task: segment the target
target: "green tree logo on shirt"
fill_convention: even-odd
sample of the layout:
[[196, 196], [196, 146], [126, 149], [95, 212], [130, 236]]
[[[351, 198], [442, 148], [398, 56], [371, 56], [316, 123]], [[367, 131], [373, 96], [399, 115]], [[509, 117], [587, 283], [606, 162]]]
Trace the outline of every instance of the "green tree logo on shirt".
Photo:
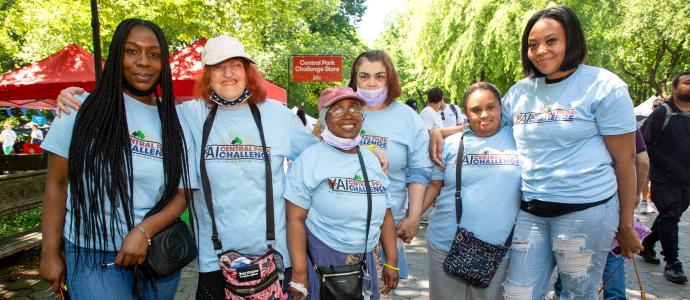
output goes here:
[[486, 150], [482, 153], [485, 154], [490, 154], [490, 151], [488, 150]]
[[366, 130], [362, 129], [361, 128], [360, 135], [366, 135]]
[[140, 139], [144, 139], [145, 137], [144, 133], [139, 130], [132, 132], [131, 135], [136, 137]]
[[362, 179], [357, 173], [354, 177], [354, 180], [358, 181], [362, 181]]
[[231, 144], [234, 145], [242, 145], [242, 141], [240, 137], [236, 137], [232, 140]]

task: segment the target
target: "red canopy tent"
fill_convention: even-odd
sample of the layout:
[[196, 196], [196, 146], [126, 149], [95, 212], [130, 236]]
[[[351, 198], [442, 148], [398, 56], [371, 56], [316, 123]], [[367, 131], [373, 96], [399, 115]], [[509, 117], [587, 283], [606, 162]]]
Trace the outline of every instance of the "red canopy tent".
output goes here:
[[55, 98], [63, 88], [70, 86], [79, 86], [91, 91], [95, 86], [94, 59], [92, 55], [77, 45], [73, 43], [47, 58], [0, 76], [0, 107], [55, 108]]
[[[185, 101], [195, 98], [195, 93], [194, 88], [196, 79], [202, 75], [201, 53], [206, 42], [207, 38], [202, 38], [186, 47], [174, 54], [170, 58], [175, 95], [177, 100]], [[287, 96], [286, 90], [264, 79], [263, 85], [267, 91], [267, 98], [279, 101], [285, 105]]]

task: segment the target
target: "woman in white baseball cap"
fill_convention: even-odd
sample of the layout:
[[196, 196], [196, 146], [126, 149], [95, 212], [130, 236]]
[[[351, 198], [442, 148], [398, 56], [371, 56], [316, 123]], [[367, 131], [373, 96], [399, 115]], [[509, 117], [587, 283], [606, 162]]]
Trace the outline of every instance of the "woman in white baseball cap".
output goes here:
[[[307, 147], [318, 141], [289, 109], [277, 101], [266, 100], [266, 92], [262, 84], [263, 78], [258, 68], [238, 40], [228, 36], [219, 36], [208, 40], [202, 53], [203, 75], [197, 82], [197, 88], [201, 97], [198, 101], [190, 101], [178, 106], [182, 118], [190, 128], [197, 152], [193, 155], [201, 158], [199, 172], [204, 188], [196, 193], [194, 205], [198, 222], [197, 237], [199, 244], [199, 278], [196, 299], [217, 299], [247, 297], [241, 290], [225, 288], [229, 284], [251, 284], [255, 289], [252, 294], [264, 299], [263, 295], [273, 295], [278, 299], [287, 299], [287, 294], [278, 281], [271, 284], [272, 276], [257, 278], [241, 278], [243, 269], [234, 267], [243, 263], [261, 269], [262, 257], [269, 257], [269, 263], [274, 263], [269, 274], [281, 273], [283, 268], [289, 268], [291, 264], [287, 249], [285, 203], [282, 197], [285, 178], [282, 163], [285, 158], [293, 160]], [[218, 253], [230, 253], [221, 256], [221, 260], [232, 266], [220, 263]], [[249, 263], [242, 256], [257, 264]], [[242, 253], [233, 257], [231, 253]]]

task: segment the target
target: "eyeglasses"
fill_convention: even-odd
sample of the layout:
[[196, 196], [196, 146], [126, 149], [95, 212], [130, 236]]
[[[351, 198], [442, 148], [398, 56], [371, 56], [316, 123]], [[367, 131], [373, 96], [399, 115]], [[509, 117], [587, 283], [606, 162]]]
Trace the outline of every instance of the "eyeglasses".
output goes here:
[[357, 117], [362, 115], [362, 110], [361, 106], [352, 106], [346, 109], [340, 106], [332, 108], [327, 112], [330, 114], [335, 118], [339, 118], [343, 117], [346, 113], [352, 116]]
[[445, 116], [443, 111], [441, 111], [441, 117], [444, 122], [445, 120]]

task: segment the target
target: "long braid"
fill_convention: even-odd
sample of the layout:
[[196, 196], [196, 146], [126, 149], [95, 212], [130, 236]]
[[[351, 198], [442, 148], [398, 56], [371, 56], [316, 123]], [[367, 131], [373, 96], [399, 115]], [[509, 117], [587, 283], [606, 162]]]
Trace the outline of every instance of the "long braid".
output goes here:
[[[162, 55], [161, 88], [162, 96], [160, 101], [156, 101], [162, 125], [163, 163], [165, 178], [165, 189], [161, 201], [147, 215], [155, 213], [167, 205], [175, 196], [179, 187], [180, 180], [182, 180], [188, 208], [190, 207], [192, 196], [190, 191], [189, 174], [186, 147], [182, 128], [179, 121], [175, 108], [174, 95], [172, 89], [172, 79], [169, 61], [169, 52], [167, 42], [160, 42]], [[153, 30], [159, 41], [165, 41], [164, 34], [157, 25], [153, 24], [156, 28]]]
[[[188, 170], [184, 140], [181, 127], [175, 111], [167, 43], [161, 29], [154, 23], [137, 19], [126, 19], [118, 25], [110, 45], [109, 54], [102, 76], [93, 92], [85, 100], [76, 117], [69, 153], [69, 175], [73, 229], [76, 237], [83, 233], [86, 245], [82, 245], [80, 238], [75, 239], [77, 249], [88, 248], [95, 253], [97, 249], [104, 249], [109, 242], [115, 249], [115, 238], [118, 233], [126, 233], [134, 227], [133, 196], [133, 169], [131, 147], [124, 100], [122, 93], [124, 44], [133, 26], [144, 26], [153, 30], [159, 41], [162, 52], [162, 68], [160, 80], [162, 99], [158, 104], [162, 130], [162, 145], [165, 188], [162, 198], [156, 206], [155, 211], [162, 209], [177, 193], [181, 176], [188, 204], [190, 200]], [[121, 207], [125, 224], [119, 223]], [[93, 255], [94, 262], [100, 259]], [[108, 208], [110, 215], [105, 215]], [[108, 216], [111, 221], [107, 224]]]

